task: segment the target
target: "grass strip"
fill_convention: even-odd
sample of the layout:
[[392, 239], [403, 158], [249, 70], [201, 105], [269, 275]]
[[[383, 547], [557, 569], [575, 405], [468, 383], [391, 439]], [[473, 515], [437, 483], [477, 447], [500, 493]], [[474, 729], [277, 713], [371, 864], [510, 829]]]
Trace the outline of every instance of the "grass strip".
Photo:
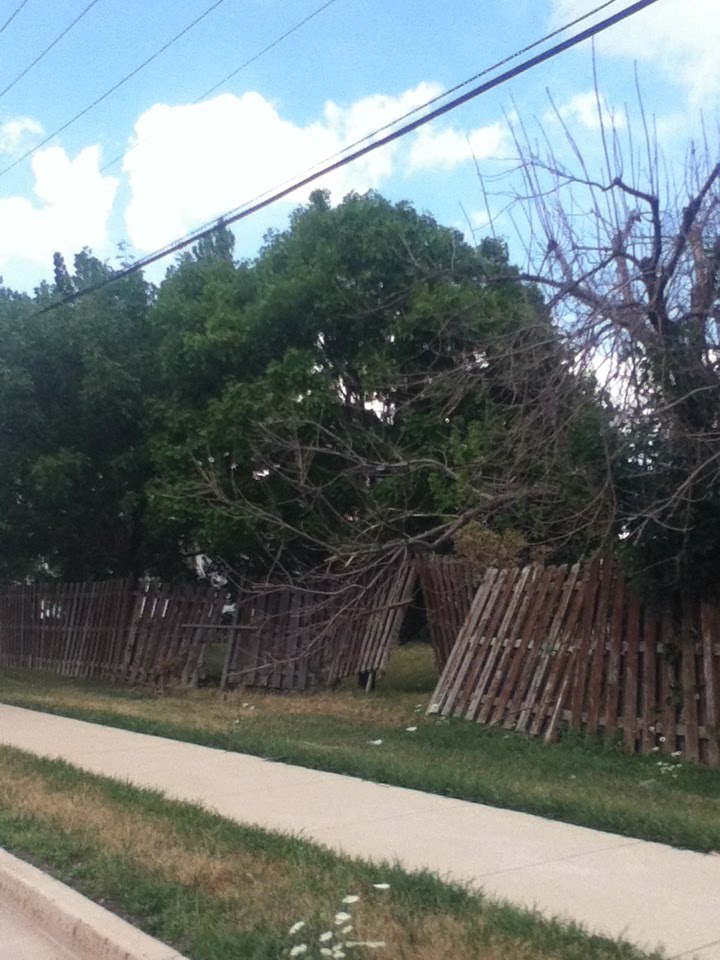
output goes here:
[[706, 852], [720, 850], [720, 772], [659, 755], [627, 756], [619, 744], [609, 748], [582, 736], [547, 745], [504, 731], [462, 721], [424, 717], [433, 678], [424, 649], [398, 650], [382, 687], [369, 696], [351, 687], [334, 692], [297, 696], [276, 696], [238, 691], [222, 701], [214, 690], [175, 692], [163, 697], [125, 687], [87, 683], [41, 674], [17, 673], [0, 676], [0, 701], [117, 727], [205, 745], [526, 812], [630, 836]]
[[[627, 944], [589, 935], [578, 927], [547, 920], [534, 913], [499, 904], [425, 874], [410, 874], [390, 865], [375, 865], [338, 855], [314, 844], [254, 828], [240, 826], [192, 805], [165, 800], [162, 795], [82, 772], [62, 762], [44, 760], [11, 748], [0, 748], [0, 845], [24, 857], [197, 960], [274, 960], [291, 955], [291, 948], [307, 944], [306, 960], [319, 960], [322, 951], [347, 941], [384, 942], [383, 948], [343, 947], [346, 957], [376, 957], [387, 960], [623, 960], [652, 957]], [[350, 914], [350, 920], [334, 923], [339, 910]], [[324, 947], [319, 938], [328, 930], [332, 935]], [[304, 925], [292, 935], [289, 930], [299, 922]]]

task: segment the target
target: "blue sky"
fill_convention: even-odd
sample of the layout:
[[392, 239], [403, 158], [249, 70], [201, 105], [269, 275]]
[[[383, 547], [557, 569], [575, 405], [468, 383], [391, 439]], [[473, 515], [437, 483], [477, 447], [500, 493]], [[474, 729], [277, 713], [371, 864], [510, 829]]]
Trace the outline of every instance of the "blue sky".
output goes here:
[[[0, 272], [9, 286], [28, 289], [51, 272], [52, 251], [60, 250], [68, 259], [85, 244], [114, 262], [118, 243], [126, 242], [133, 257], [143, 255], [313, 164], [351, 141], [596, 5], [596, 0], [432, 0], [337, 0], [311, 22], [200, 103], [193, 102], [212, 85], [321, 4], [321, 0], [225, 0], [206, 19], [123, 88], [26, 161], [0, 177]], [[471, 103], [395, 147], [382, 149], [328, 182], [336, 201], [347, 191], [375, 188], [393, 199], [405, 199], [469, 234], [468, 220], [483, 234], [486, 213], [473, 157], [488, 176], [511, 169], [513, 149], [503, 118], [516, 113], [536, 134], [542, 130], [563, 155], [562, 126], [549, 116], [548, 90], [594, 165], [600, 158], [591, 45], [587, 44]], [[653, 8], [612, 29], [597, 42], [596, 61], [600, 94], [622, 129], [626, 102], [635, 127], [634, 71], [636, 63], [647, 109], [655, 118], [669, 166], [680, 165], [690, 136], [699, 134], [701, 111], [716, 141], [720, 80], [715, 61], [720, 44], [719, 0], [659, 0]], [[210, 5], [211, 0], [99, 1], [47, 57], [0, 99], [0, 169], [82, 109]], [[86, 6], [88, 0], [29, 1], [0, 37], [0, 91]], [[237, 254], [252, 257], [268, 227], [283, 227], [290, 209], [307, 196], [299, 194], [239, 226]], [[120, 162], [102, 174], [100, 167], [132, 144], [138, 145]], [[17, 6], [17, 0], [3, 0], [0, 22]]]

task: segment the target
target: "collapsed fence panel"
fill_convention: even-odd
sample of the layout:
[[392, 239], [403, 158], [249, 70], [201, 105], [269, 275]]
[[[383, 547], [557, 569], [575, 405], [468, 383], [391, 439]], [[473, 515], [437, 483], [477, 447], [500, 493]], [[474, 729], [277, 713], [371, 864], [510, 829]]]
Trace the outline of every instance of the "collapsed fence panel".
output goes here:
[[599, 559], [585, 566], [487, 570], [431, 700], [430, 711], [499, 726], [549, 740], [555, 737], [561, 724], [593, 734], [601, 733], [609, 743], [620, 737], [629, 752], [659, 752], [720, 766], [720, 607], [683, 598], [655, 611], [629, 587], [622, 572], [608, 559]]

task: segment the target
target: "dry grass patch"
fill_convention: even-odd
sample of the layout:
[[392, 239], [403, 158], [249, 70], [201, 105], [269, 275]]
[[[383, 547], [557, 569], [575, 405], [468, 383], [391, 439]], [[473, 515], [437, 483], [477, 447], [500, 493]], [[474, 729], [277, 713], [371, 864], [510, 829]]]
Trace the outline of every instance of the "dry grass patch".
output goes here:
[[[377, 957], [381, 960], [640, 960], [641, 954], [630, 947], [587, 935], [522, 911], [500, 906], [426, 875], [409, 875], [395, 868], [376, 866], [338, 856], [311, 844], [254, 829], [244, 828], [190, 805], [168, 802], [158, 795], [84, 773], [57, 762], [42, 760], [9, 748], [0, 748], [0, 843], [43, 862], [96, 897], [107, 899], [138, 923], [200, 960], [223, 960], [236, 955], [248, 960], [277, 960], [290, 955], [292, 944], [308, 943], [307, 960], [320, 960], [319, 939], [324, 930], [333, 930], [334, 940], [384, 941], [382, 950], [347, 947], [347, 958]], [[338, 910], [350, 911], [352, 931], [342, 934], [333, 919]], [[302, 931], [291, 937], [289, 929], [298, 920], [306, 921]], [[344, 907], [343, 898], [350, 893], [360, 899]], [[378, 890], [374, 883], [389, 882], [389, 889]]]

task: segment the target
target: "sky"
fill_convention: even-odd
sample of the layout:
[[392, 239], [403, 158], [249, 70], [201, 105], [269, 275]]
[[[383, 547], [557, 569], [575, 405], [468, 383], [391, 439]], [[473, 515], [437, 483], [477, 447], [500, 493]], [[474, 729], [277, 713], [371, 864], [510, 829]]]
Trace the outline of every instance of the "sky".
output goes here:
[[[68, 261], [85, 246], [114, 265], [149, 253], [277, 185], [293, 179], [338, 150], [599, 4], [594, 0], [335, 0], [291, 35], [222, 83], [223, 79], [321, 6], [322, 0], [220, 0], [209, 14], [139, 73], [28, 158], [15, 162], [110, 88], [209, 8], [214, 0], [97, 0], [51, 51], [11, 87], [11, 83], [88, 5], [89, 0], [29, 0], [0, 34], [0, 272], [7, 287], [28, 290], [52, 275], [52, 253], [59, 250]], [[503, 175], [512, 178], [514, 151], [508, 120], [549, 143], [561, 156], [568, 151], [560, 116], [581, 145], [591, 168], [602, 163], [597, 96], [610, 123], [627, 136], [639, 123], [636, 77], [670, 170], [680, 170], [691, 138], [701, 136], [704, 124], [716, 146], [720, 97], [720, 0], [659, 0], [653, 7], [610, 29], [592, 45], [589, 41], [316, 184], [330, 189], [335, 203], [350, 191], [377, 190], [394, 201], [405, 200], [476, 241], [488, 232], [488, 221], [514, 245], [511, 222], [503, 220]], [[283, 229], [291, 210], [308, 198], [308, 188], [242, 222], [236, 229], [238, 257], [254, 257], [268, 228]], [[19, 0], [1, 0], [0, 27], [19, 5]], [[629, 0], [616, 0], [601, 16], [626, 6]], [[150, 275], [159, 280], [169, 261]]]

